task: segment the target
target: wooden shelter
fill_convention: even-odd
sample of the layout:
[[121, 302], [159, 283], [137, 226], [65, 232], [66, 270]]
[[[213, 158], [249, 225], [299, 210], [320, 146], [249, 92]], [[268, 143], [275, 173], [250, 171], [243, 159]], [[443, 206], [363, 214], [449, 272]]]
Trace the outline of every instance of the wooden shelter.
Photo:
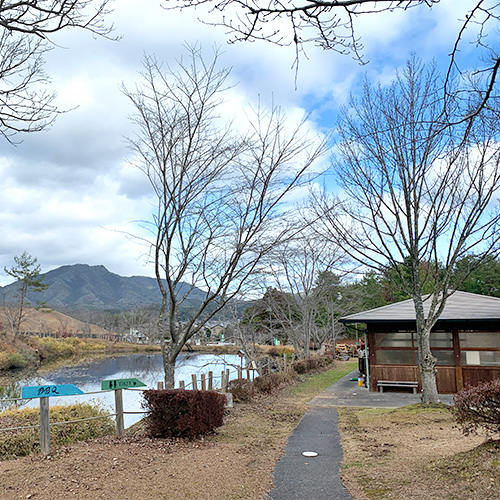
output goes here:
[[[464, 292], [455, 292], [447, 301], [443, 313], [431, 332], [431, 350], [436, 359], [438, 393], [448, 394], [454, 393], [466, 386], [500, 377], [500, 298], [480, 295]], [[394, 387], [398, 386], [397, 382], [416, 382], [421, 391], [421, 382], [418, 367], [415, 313], [412, 299], [344, 317], [339, 320], [345, 324], [362, 323], [366, 324], [366, 330], [369, 386], [372, 391], [382, 389], [381, 381], [395, 382]], [[425, 313], [430, 304], [424, 300]]]

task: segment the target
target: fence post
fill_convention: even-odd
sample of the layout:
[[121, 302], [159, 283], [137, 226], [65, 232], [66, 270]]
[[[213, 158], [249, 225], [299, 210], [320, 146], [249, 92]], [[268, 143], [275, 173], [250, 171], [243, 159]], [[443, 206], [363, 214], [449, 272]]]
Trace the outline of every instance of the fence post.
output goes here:
[[49, 397], [41, 397], [40, 400], [40, 431], [41, 449], [41, 453], [47, 455], [50, 453], [50, 425], [49, 402]]
[[267, 370], [268, 374], [271, 373], [272, 369], [271, 371], [271, 359], [269, 358], [267, 358]]
[[243, 378], [242, 373], [242, 368], [240, 367], [237, 368], [238, 374], [238, 379], [239, 379]]
[[197, 390], [197, 378], [196, 374], [192, 374], [192, 388], [193, 390]]
[[250, 373], [250, 369], [245, 370], [247, 371], [247, 380], [251, 380]]
[[179, 388], [183, 390], [185, 389], [185, 384], [183, 380], [180, 380], [179, 383]]
[[225, 385], [225, 389], [224, 392], [227, 392], [227, 388], [230, 381], [230, 370], [228, 369], [226, 369]]
[[201, 376], [201, 390], [204, 391], [206, 390], [206, 377], [205, 373], [202, 373]]
[[116, 422], [116, 428], [118, 436], [124, 436], [124, 421], [123, 404], [123, 400], [122, 389], [118, 389], [114, 391], [115, 393], [115, 400]]
[[211, 391], [213, 390], [213, 372], [211, 371], [209, 371], [208, 376], [208, 390]]
[[160, 381], [157, 384], [157, 390], [163, 390], [164, 388], [164, 382]]

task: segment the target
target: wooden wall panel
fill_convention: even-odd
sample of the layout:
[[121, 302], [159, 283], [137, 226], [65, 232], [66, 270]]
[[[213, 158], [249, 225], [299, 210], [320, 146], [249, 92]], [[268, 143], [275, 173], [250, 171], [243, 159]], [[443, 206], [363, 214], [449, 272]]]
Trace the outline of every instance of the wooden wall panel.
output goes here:
[[443, 394], [453, 394], [457, 392], [456, 376], [455, 367], [440, 367], [436, 367], [437, 373], [437, 387], [438, 393]]
[[[422, 388], [420, 375], [417, 366], [380, 365], [375, 365], [370, 367], [370, 382], [372, 391], [377, 391], [377, 380], [418, 381], [419, 385], [418, 390], [420, 392]], [[454, 394], [457, 390], [454, 367], [437, 367], [437, 379], [438, 393], [445, 394]]]
[[470, 367], [462, 366], [463, 380], [464, 386], [470, 385], [474, 386], [483, 381], [488, 381], [493, 380], [500, 377], [500, 367]]

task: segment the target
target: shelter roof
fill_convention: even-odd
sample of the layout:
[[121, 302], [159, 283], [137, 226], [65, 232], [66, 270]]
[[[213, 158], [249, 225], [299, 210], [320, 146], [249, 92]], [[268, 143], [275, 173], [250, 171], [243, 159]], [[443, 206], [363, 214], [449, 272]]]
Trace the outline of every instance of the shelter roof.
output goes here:
[[[441, 321], [485, 321], [500, 320], [500, 298], [470, 293], [467, 292], [455, 291], [447, 300], [442, 314], [439, 319]], [[341, 318], [339, 322], [346, 323], [368, 323], [391, 322], [413, 322], [416, 320], [413, 300], [410, 299], [366, 311], [357, 313]], [[424, 311], [427, 316], [430, 304], [430, 297], [427, 301], [427, 295], [424, 299]]]

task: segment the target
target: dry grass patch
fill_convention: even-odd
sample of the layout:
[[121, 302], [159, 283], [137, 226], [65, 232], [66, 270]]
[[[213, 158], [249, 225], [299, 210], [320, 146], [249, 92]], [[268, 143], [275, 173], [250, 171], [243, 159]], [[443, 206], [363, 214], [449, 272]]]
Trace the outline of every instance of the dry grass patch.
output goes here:
[[348, 408], [339, 409], [339, 427], [344, 455], [341, 477], [349, 491], [356, 500], [376, 499], [419, 500], [500, 500], [500, 446], [498, 442], [487, 442], [484, 436], [464, 436], [456, 426], [448, 407], [438, 405], [434, 406], [413, 405], [398, 409], [370, 409]]

